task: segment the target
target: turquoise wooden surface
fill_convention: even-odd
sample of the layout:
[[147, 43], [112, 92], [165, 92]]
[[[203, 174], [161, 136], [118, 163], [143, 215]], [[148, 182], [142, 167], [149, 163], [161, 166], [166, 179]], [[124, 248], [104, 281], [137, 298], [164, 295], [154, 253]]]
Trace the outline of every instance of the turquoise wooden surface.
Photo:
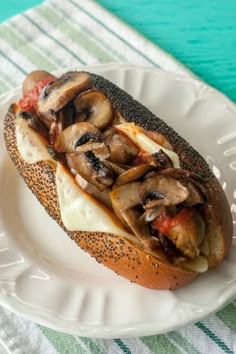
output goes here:
[[42, 0], [0, 0], [0, 22], [1, 22], [16, 14], [26, 10], [31, 7], [35, 6], [43, 2]]
[[[143, 0], [131, 0], [127, 1], [113, 0], [99, 0], [97, 1], [113, 13], [122, 19], [152, 41], [170, 53], [195, 73], [207, 82], [220, 90], [236, 102], [236, 0], [180, 0], [176, 1], [172, 0], [147, 1]], [[39, 0], [13, 0], [4, 1], [0, 1], [0, 22], [15, 14], [42, 2]]]

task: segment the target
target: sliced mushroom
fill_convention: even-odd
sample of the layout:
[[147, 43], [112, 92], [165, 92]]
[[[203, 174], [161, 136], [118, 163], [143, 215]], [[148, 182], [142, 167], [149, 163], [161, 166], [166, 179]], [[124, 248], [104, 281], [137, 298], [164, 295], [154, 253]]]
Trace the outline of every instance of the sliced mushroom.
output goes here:
[[87, 151], [83, 153], [78, 152], [74, 152], [66, 155], [67, 161], [69, 168], [73, 170], [78, 172], [85, 180], [94, 185], [100, 190], [102, 191], [113, 184], [113, 171], [105, 166], [95, 155], [92, 151]]
[[121, 114], [120, 112], [115, 109], [114, 110], [113, 115], [113, 119], [112, 123], [113, 125], [117, 125], [122, 124], [127, 122]]
[[198, 188], [193, 182], [186, 180], [181, 180], [181, 182], [184, 186], [185, 185], [189, 192], [189, 196], [188, 197], [184, 202], [183, 204], [190, 207], [191, 206], [199, 204], [203, 204], [205, 202], [204, 198], [202, 194]]
[[123, 219], [129, 227], [129, 228], [142, 243], [144, 248], [151, 249], [149, 250], [153, 250], [156, 248], [160, 248], [160, 244], [158, 239], [151, 236], [148, 225], [147, 225], [140, 220], [140, 212], [137, 208], [133, 207], [132, 207], [125, 210], [121, 210], [120, 213]]
[[91, 124], [86, 122], [82, 122], [80, 123], [72, 124], [64, 130], [62, 132], [58, 137], [55, 143], [55, 149], [56, 149], [61, 152], [71, 153], [75, 151], [77, 146], [83, 145], [84, 144], [90, 141], [94, 142], [99, 141], [100, 135], [100, 131], [95, 127]]
[[57, 122], [57, 118], [56, 114], [52, 111], [49, 111], [47, 115], [43, 116], [42, 115], [38, 115], [39, 118], [45, 126], [49, 129], [50, 129], [52, 124]]
[[128, 169], [124, 168], [124, 166], [120, 166], [119, 164], [116, 164], [106, 160], [105, 162], [104, 160], [104, 163], [107, 167], [112, 168], [112, 169], [117, 176], [118, 174], [118, 176], [123, 173]]
[[108, 146], [101, 142], [88, 142], [88, 143], [81, 145], [80, 145], [76, 147], [76, 151], [82, 153], [82, 152], [91, 151], [95, 154], [95, 156], [101, 160], [102, 161], [109, 157], [110, 156], [110, 152]]
[[48, 150], [49, 154], [51, 155], [53, 159], [60, 162], [64, 165], [66, 165], [66, 159], [64, 154], [62, 153], [61, 153], [54, 151], [52, 147], [50, 145], [47, 150]]
[[192, 188], [196, 187], [194, 191], [192, 191], [192, 194], [195, 194], [199, 192], [201, 194], [197, 197], [196, 195], [194, 198], [199, 198], [199, 202], [199, 203], [203, 203], [201, 201], [203, 197], [203, 202], [206, 200], [208, 195], [208, 193], [207, 189], [204, 184], [208, 181], [208, 179], [203, 177], [199, 174], [186, 170], [178, 168], [168, 168], [166, 169], [161, 171], [161, 174], [181, 180], [181, 182], [187, 184], [190, 182], [193, 186], [189, 186], [189, 189], [194, 189]]
[[[177, 249], [179, 249], [185, 257], [193, 258], [199, 255], [200, 251], [199, 250], [199, 246], [203, 240], [205, 233], [205, 224], [203, 219], [199, 213], [195, 210], [192, 210], [192, 214], [191, 217], [181, 218], [181, 221], [175, 223], [175, 226], [171, 227], [165, 234], [175, 245]], [[178, 213], [177, 216], [178, 218]]]
[[199, 174], [180, 168], [168, 168], [164, 170], [163, 169], [162, 174], [177, 179], [183, 179], [188, 178], [186, 179], [192, 178], [190, 179], [195, 180], [203, 183], [207, 181], [208, 179], [205, 178]]
[[110, 194], [111, 201], [115, 211], [118, 210], [120, 211], [125, 210], [134, 206], [136, 206], [140, 204], [139, 194], [139, 190], [141, 183], [142, 182], [133, 182], [128, 184], [120, 186], [112, 190]]
[[181, 203], [187, 199], [189, 195], [189, 191], [181, 182], [170, 177], [165, 176], [161, 175], [157, 175], [144, 181], [140, 187], [140, 199], [143, 205], [144, 209], [148, 209], [159, 206], [171, 206], [176, 205]]
[[73, 124], [73, 121], [74, 111], [73, 107], [69, 107], [67, 106], [59, 111], [56, 115], [57, 117], [57, 121], [59, 125], [59, 133], [60, 133], [69, 126]]
[[140, 182], [131, 182], [133, 183], [126, 184], [114, 189], [110, 194], [111, 202], [112, 202], [112, 206], [116, 214], [120, 219], [122, 223], [137, 235], [138, 233], [140, 240], [141, 238], [146, 239], [150, 237], [149, 231], [147, 226], [139, 220], [140, 213], [134, 208], [140, 203], [139, 198], [139, 190]]
[[20, 111], [18, 114], [20, 117], [27, 121], [28, 126], [30, 127], [46, 139], [50, 138], [49, 137], [49, 131], [45, 125], [34, 115], [27, 111]]
[[[49, 138], [50, 146], [54, 147], [56, 141], [58, 137], [62, 132], [64, 128], [65, 128], [67, 124], [66, 119], [66, 112], [64, 113], [62, 109], [58, 114], [51, 112], [51, 116], [50, 114], [51, 119], [49, 135]], [[46, 117], [49, 118], [49, 117], [50, 116]], [[48, 120], [47, 123], [49, 123]]]
[[163, 251], [160, 247], [160, 243], [158, 238], [152, 236], [149, 230], [149, 226], [144, 223], [140, 218], [142, 212], [139, 208], [139, 189], [141, 182], [131, 182], [131, 183], [120, 186], [112, 190], [110, 196], [113, 208], [116, 214], [123, 224], [129, 231], [133, 232], [136, 237], [141, 241], [142, 245], [148, 252], [156, 257], [161, 260], [168, 261], [168, 259]]
[[61, 110], [57, 120], [58, 131], [58, 135], [61, 134], [61, 133], [64, 129], [64, 119], [62, 111]]
[[112, 191], [109, 195], [112, 203], [112, 207], [116, 215], [120, 220], [125, 227], [130, 231], [132, 231], [128, 224], [124, 218], [122, 212], [139, 204], [139, 192], [140, 182], [133, 182], [126, 185], [121, 186], [112, 190]]
[[130, 139], [123, 135], [118, 133], [117, 132], [114, 128], [109, 128], [103, 135], [103, 139], [105, 143], [109, 146], [111, 154], [109, 160], [116, 163], [126, 164], [131, 161], [134, 157], [138, 155], [139, 151], [135, 146]]
[[70, 107], [66, 107], [56, 113], [52, 111], [52, 110], [47, 113], [49, 114], [42, 116], [43, 115], [39, 115], [39, 119], [49, 128], [47, 129], [55, 129], [51, 126], [57, 124], [57, 126], [58, 134], [59, 134], [67, 127], [73, 123], [73, 117], [74, 113], [72, 108]]
[[93, 89], [82, 93], [74, 100], [74, 106], [76, 110], [76, 122], [87, 121], [94, 125], [98, 128], [102, 130], [107, 127], [112, 120], [113, 116], [113, 110], [112, 105], [110, 101], [106, 95], [102, 92], [98, 90]]
[[47, 115], [50, 111], [57, 112], [63, 108], [67, 103], [74, 99], [77, 95], [83, 91], [90, 89], [93, 85], [91, 77], [87, 73], [81, 72], [68, 72], [53, 82], [48, 84], [41, 92], [38, 102], [38, 110], [41, 115]]
[[160, 162], [158, 162], [155, 156], [155, 154], [150, 154], [143, 151], [140, 151], [138, 155], [132, 160], [132, 162], [135, 166], [138, 165], [147, 164], [157, 167], [161, 168], [159, 167], [161, 166]]
[[155, 153], [152, 155], [160, 168], [166, 169], [167, 168], [171, 168], [173, 167], [173, 163], [172, 162], [168, 156], [164, 151], [160, 150], [158, 151], [160, 152]]
[[135, 181], [141, 178], [142, 177], [147, 173], [154, 169], [154, 167], [150, 165], [146, 164], [145, 165], [141, 165], [137, 166], [131, 168], [119, 175], [115, 182], [115, 183], [114, 187], [129, 183], [130, 182]]
[[26, 76], [22, 84], [22, 91], [23, 95], [24, 95], [33, 89], [38, 82], [45, 79], [53, 81], [57, 78], [50, 73], [46, 71], [42, 70], [35, 70]]
[[148, 209], [141, 215], [140, 220], [145, 223], [148, 223], [152, 221], [158, 217], [164, 212], [166, 208], [164, 207], [153, 207], [155, 208]]
[[160, 233], [159, 233], [158, 237], [163, 248], [166, 254], [167, 254], [172, 257], [181, 257], [181, 253], [180, 252], [176, 247], [174, 243], [164, 235]]
[[53, 148], [57, 139], [59, 135], [59, 131], [58, 122], [57, 123], [56, 121], [52, 123], [49, 131], [49, 143], [50, 147], [52, 147]]
[[153, 177], [160, 175], [160, 172], [158, 170], [154, 171], [156, 170], [149, 172], [145, 175], [143, 179], [146, 180]]

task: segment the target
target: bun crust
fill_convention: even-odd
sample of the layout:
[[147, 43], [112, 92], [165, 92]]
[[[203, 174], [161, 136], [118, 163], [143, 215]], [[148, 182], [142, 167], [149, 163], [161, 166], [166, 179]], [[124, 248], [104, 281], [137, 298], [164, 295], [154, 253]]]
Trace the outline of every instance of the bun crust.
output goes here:
[[[199, 274], [163, 262], [118, 235], [98, 232], [70, 232], [64, 226], [61, 219], [55, 182], [56, 164], [52, 161], [44, 161], [32, 164], [26, 163], [21, 157], [17, 148], [15, 132], [15, 118], [13, 106], [11, 106], [5, 118], [4, 125], [4, 133], [7, 149], [14, 164], [28, 186], [51, 217], [58, 223], [71, 239], [75, 241], [81, 249], [88, 253], [100, 263], [134, 283], [153, 289], [173, 289], [181, 287], [193, 280]], [[206, 178], [205, 187], [207, 189], [208, 199], [207, 207], [205, 208], [206, 218], [209, 222], [207, 228], [209, 243], [210, 254], [208, 258], [209, 266], [213, 266], [221, 262], [229, 250], [232, 240], [232, 219], [228, 203], [224, 193], [219, 183], [210, 170], [204, 159], [182, 138], [171, 128], [123, 91], [108, 81], [96, 75], [91, 75], [95, 84], [95, 87], [105, 92], [113, 104], [127, 121], [133, 121], [146, 129], [159, 131], [165, 135], [173, 146], [180, 159], [181, 167], [200, 174]], [[137, 116], [142, 118], [137, 120]]]

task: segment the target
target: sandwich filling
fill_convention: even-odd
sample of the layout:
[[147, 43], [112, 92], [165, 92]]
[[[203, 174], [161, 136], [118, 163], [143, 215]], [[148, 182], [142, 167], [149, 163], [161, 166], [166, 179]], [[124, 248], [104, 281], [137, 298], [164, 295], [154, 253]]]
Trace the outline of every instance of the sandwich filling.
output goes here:
[[182, 168], [178, 155], [164, 135], [157, 131], [149, 131], [133, 123], [128, 123], [104, 93], [94, 87], [90, 75], [83, 72], [69, 72], [58, 79], [44, 84], [39, 83], [38, 97], [34, 100], [33, 109], [30, 105], [28, 93], [20, 100], [15, 122], [17, 146], [21, 156], [28, 164], [46, 160], [50, 160], [57, 165], [56, 180], [59, 204], [63, 223], [69, 231], [102, 231], [121, 235], [157, 258], [175, 265], [200, 272], [206, 271], [208, 267], [207, 258], [209, 251], [206, 236], [207, 222], [204, 211], [207, 200], [206, 180], [201, 176]]

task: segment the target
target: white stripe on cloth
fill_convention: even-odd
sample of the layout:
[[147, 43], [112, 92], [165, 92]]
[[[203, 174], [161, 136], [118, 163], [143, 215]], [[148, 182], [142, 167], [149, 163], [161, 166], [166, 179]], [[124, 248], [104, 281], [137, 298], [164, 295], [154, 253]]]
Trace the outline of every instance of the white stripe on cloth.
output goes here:
[[[177, 60], [147, 39], [138, 33], [129, 26], [122, 22], [116, 17], [104, 9], [103, 7], [91, 0], [86, 1], [81, 1], [83, 8], [89, 12], [94, 14], [97, 18], [100, 18], [103, 23], [115, 32], [120, 34], [119, 35], [124, 38], [128, 38], [129, 42], [135, 46], [140, 52], [144, 53], [148, 53], [148, 58], [157, 63], [161, 68], [187, 76], [193, 76], [193, 73], [177, 61]], [[80, 1], [76, 2], [80, 3]]]
[[[74, 53], [79, 53], [81, 59], [85, 61], [86, 63], [91, 64], [95, 61], [97, 62], [96, 58], [94, 61], [94, 56], [84, 47], [77, 42], [73, 40], [74, 39], [67, 34], [63, 32], [63, 36], [65, 36], [65, 39], [63, 40], [63, 44], [64, 42], [68, 48], [73, 48]], [[48, 3], [50, 4], [45, 4], [45, 8], [47, 6], [48, 9], [50, 9], [61, 18], [61, 22], [63, 21], [66, 26], [67, 24], [67, 28], [68, 30], [70, 26], [75, 31], [81, 30], [78, 26], [71, 21], [71, 15], [68, 19], [65, 15], [65, 9], [67, 8], [64, 8], [64, 15], [60, 12], [56, 11], [56, 8], [52, 5], [54, 4]], [[53, 24], [47, 21], [47, 20], [44, 16], [39, 13], [38, 12], [38, 16], [44, 21], [44, 29], [45, 27], [46, 21], [50, 32], [50, 28], [54, 30]], [[71, 43], [68, 46], [67, 43]]]
[[[8, 44], [9, 43], [1, 38], [0, 39], [0, 47], [1, 49], [4, 53], [24, 70], [25, 70], [26, 67], [29, 71], [31, 71], [35, 69], [35, 67], [25, 56], [21, 55], [21, 53], [16, 51], [15, 48], [12, 47]], [[24, 79], [24, 75], [22, 72], [22, 80]]]
[[[40, 52], [44, 51], [43, 55], [47, 54], [47, 59], [54, 63], [58, 68], [65, 66], [69, 66], [67, 57], [64, 52], [64, 50], [60, 50], [60, 47], [51, 39], [45, 35], [36, 27], [29, 22], [27, 18], [20, 16], [20, 22], [18, 15], [10, 20], [13, 28], [16, 22], [17, 27], [21, 32], [26, 34], [30, 39], [30, 44], [34, 49], [34, 45], [39, 50], [40, 47]], [[29, 11], [28, 14], [32, 14], [32, 11]]]
[[0, 307], [0, 341], [4, 347], [6, 353], [17, 354], [58, 354], [54, 347], [50, 343], [47, 339], [41, 332], [39, 328], [32, 322], [15, 314], [4, 308]]
[[73, 336], [73, 337], [83, 350], [84, 352], [84, 354], [93, 354], [89, 349], [78, 336]]
[[[67, 35], [56, 28], [43, 17], [38, 13], [34, 12], [30, 14], [30, 18], [35, 21], [38, 25], [44, 29], [44, 31], [61, 43], [61, 45], [60, 45], [55, 42], [53, 42], [53, 46], [56, 47], [61, 50], [65, 51], [64, 55], [68, 56], [69, 60], [67, 64], [65, 65], [72, 66], [76, 59], [76, 61], [77, 65], [79, 60], [75, 58], [77, 56], [84, 62], [88, 64], [94, 62], [94, 58], [86, 51], [81, 47], [74, 42], [73, 39], [68, 36]], [[72, 47], [72, 50], [73, 54], [69, 51]], [[63, 17], [62, 20], [63, 22]]]
[[73, 12], [72, 9], [73, 5], [69, 4], [65, 6], [64, 2], [50, 0], [49, 5], [58, 13], [62, 13], [66, 14], [69, 18], [74, 20], [70, 23], [75, 27], [79, 28], [82, 32], [89, 36], [91, 40], [95, 42], [101, 49], [108, 51], [110, 55], [114, 56], [114, 60], [117, 62], [124, 62], [128, 63], [128, 61], [125, 57], [126, 53], [120, 51], [120, 49], [115, 46], [114, 43], [107, 40], [107, 36], [103, 36], [100, 29], [95, 31], [91, 26], [91, 23], [86, 20], [88, 19], [84, 19], [78, 12], [79, 10], [73, 7]]
[[[51, 56], [51, 51], [48, 51], [46, 46], [44, 45], [43, 49], [39, 47], [36, 42], [35, 39], [34, 33], [29, 32], [25, 31], [25, 27], [24, 18], [21, 18], [23, 19], [19, 21], [18, 22], [17, 17], [15, 17], [4, 24], [8, 28], [19, 37], [22, 41], [23, 42], [28, 43], [34, 52], [39, 54], [54, 66], [60, 67], [60, 65], [56, 64], [54, 57], [55, 56]], [[48, 55], [50, 52], [50, 56]]]
[[138, 338], [131, 338], [127, 339], [122, 339], [122, 341], [129, 349], [130, 347], [131, 352], [134, 353], [151, 354], [152, 352], [145, 343], [144, 343]]
[[[219, 338], [235, 353], [236, 353], [236, 346], [235, 333], [231, 331], [231, 329], [225, 325], [221, 319], [220, 319], [215, 315], [211, 315], [210, 317], [203, 321], [202, 321], [205, 326], [207, 327]], [[224, 329], [222, 332], [222, 328]]]
[[[58, 4], [50, 1], [47, 5], [51, 10], [55, 14], [58, 16], [63, 18], [64, 23], [74, 31], [82, 35], [86, 35], [87, 37], [87, 45], [90, 40], [92, 47], [102, 51], [108, 55], [106, 56], [112, 56], [111, 51], [111, 47], [110, 47], [106, 49], [106, 48], [100, 39], [102, 39], [101, 35], [100, 37], [99, 35], [99, 39], [95, 37], [96, 32], [92, 32], [92, 36], [87, 33], [88, 26], [88, 23], [83, 23], [81, 17], [79, 16], [75, 16], [75, 14], [70, 14], [70, 18], [69, 15], [68, 8], [64, 6], [65, 7], [62, 7], [58, 6]], [[74, 44], [80, 47], [80, 48], [84, 48], [85, 53], [89, 54], [94, 61], [94, 53], [91, 53], [87, 46], [81, 44], [81, 45], [77, 43]], [[117, 61], [117, 55], [113, 56], [114, 61]], [[65, 13], [68, 14], [68, 19], [65, 15]], [[71, 21], [71, 18], [73, 18], [73, 21]]]
[[204, 353], [225, 354], [225, 351], [222, 349], [209, 337], [200, 329], [194, 325], [190, 326], [188, 326], [178, 330], [179, 335], [180, 334], [190, 342], [199, 352]]
[[[9, 91], [13, 88], [15, 88], [15, 82], [10, 75], [12, 74], [12, 71], [9, 71], [8, 73], [0, 71], [0, 78], [4, 83], [5, 85], [9, 87]], [[8, 66], [8, 61], [4, 58], [1, 57], [1, 53], [0, 55], [1, 59], [1, 65], [5, 66], [4, 67], [4, 69], [7, 64]], [[8, 92], [4, 92], [3, 95], [7, 94]], [[14, 69], [15, 70], [16, 70], [15, 66]]]
[[10, 84], [12, 88], [13, 88], [17, 87], [15, 85], [17, 81], [20, 82], [21, 82], [24, 80], [25, 76], [15, 65], [10, 62], [5, 58], [1, 56], [1, 52], [0, 55], [1, 66], [4, 67], [4, 72], [0, 74], [4, 81], [5, 81], [9, 84]]
[[97, 338], [95, 339], [94, 340], [94, 341], [96, 345], [100, 350], [103, 354], [104, 353], [108, 354], [106, 343], [106, 340]]
[[[84, 12], [74, 5], [67, 1], [66, 4], [66, 8], [70, 9], [71, 13], [75, 15], [72, 16], [79, 16], [81, 22], [86, 23], [86, 22], [90, 24], [91, 31], [96, 33], [111, 47], [115, 48], [119, 48], [119, 51], [125, 55], [125, 62], [147, 66], [152, 66], [149, 61], [144, 58], [139, 54], [135, 51], [134, 51], [128, 46], [120, 39], [115, 36], [96, 21], [100, 21], [104, 23], [105, 19], [109, 23], [113, 21], [113, 16], [108, 13], [104, 14], [104, 8], [99, 19], [99, 14], [95, 10], [101, 7], [93, 2], [93, 12], [91, 9], [90, 13], [97, 18], [96, 20], [92, 18]], [[116, 32], [119, 33], [119, 29], [123, 26], [123, 23], [119, 21], [119, 27]], [[60, 6], [64, 6], [65, 2], [63, 1], [59, 1]], [[130, 28], [128, 33], [127, 31], [124, 38], [127, 38], [127, 34], [130, 35]], [[82, 7], [85, 8], [85, 3], [86, 2], [82, 3]], [[139, 38], [136, 38], [137, 43]], [[80, 4], [79, 2], [76, 3]]]
[[188, 351], [187, 353], [185, 349], [184, 351], [184, 348], [172, 338], [170, 338], [172, 337], [167, 334], [169, 333], [165, 334], [166, 337], [174, 346], [175, 347], [179, 350], [179, 353], [184, 354], [189, 354]]
[[[25, 22], [27, 27], [31, 29], [35, 34], [36, 38], [34, 39], [37, 40], [41, 43], [42, 47], [46, 47], [51, 49], [51, 55], [56, 56], [63, 62], [63, 66], [68, 67], [74, 66], [79, 64], [77, 58], [70, 53], [67, 49], [71, 47], [71, 42], [68, 38], [53, 27], [49, 26], [49, 24], [40, 16], [36, 13], [32, 11], [28, 11], [30, 12], [26, 12]], [[41, 30], [36, 26], [40, 26], [46, 33], [41, 32]], [[37, 24], [35, 25], [29, 20], [31, 19]], [[44, 27], [46, 22], [47, 25], [46, 28]]]

